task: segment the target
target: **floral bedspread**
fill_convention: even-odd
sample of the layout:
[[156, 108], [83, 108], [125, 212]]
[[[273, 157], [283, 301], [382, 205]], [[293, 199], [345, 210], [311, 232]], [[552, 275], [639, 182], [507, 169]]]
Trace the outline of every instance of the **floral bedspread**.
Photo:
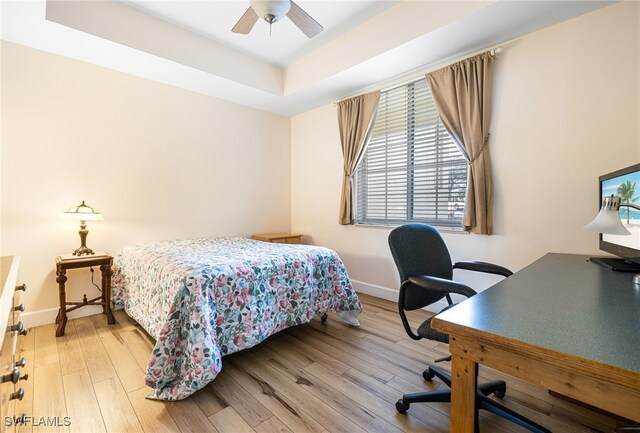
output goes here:
[[124, 307], [128, 315], [138, 322], [156, 341], [144, 380], [154, 391], [150, 398], [165, 400], [184, 399], [213, 380], [222, 368], [222, 356], [256, 345], [271, 335], [288, 327], [308, 322], [315, 317], [329, 311], [360, 311], [361, 305], [342, 262], [334, 251], [322, 247], [268, 243], [242, 238], [214, 238], [206, 239], [162, 241], [136, 244], [125, 247], [114, 259], [114, 267], [112, 299], [117, 308]]

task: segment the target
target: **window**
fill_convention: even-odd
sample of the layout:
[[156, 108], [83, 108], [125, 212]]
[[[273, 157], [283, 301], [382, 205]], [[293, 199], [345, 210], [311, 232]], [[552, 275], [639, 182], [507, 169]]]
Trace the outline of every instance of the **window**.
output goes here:
[[439, 117], [426, 79], [421, 79], [381, 93], [377, 115], [368, 147], [356, 173], [356, 224], [397, 225], [409, 222], [419, 222], [448, 227], [461, 228], [467, 180], [467, 162], [447, 132]]

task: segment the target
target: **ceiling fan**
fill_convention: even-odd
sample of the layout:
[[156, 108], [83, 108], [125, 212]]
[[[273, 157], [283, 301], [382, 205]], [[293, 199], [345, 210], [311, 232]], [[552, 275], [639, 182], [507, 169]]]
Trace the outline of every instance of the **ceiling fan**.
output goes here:
[[290, 0], [250, 0], [250, 6], [240, 19], [232, 29], [234, 33], [248, 34], [261, 16], [270, 26], [275, 22], [281, 19], [286, 15], [307, 37], [312, 38], [322, 31], [323, 27], [295, 3]]

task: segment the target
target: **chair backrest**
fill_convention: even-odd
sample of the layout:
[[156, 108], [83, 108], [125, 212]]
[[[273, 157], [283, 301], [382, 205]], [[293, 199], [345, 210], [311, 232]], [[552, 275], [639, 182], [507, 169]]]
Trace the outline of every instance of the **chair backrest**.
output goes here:
[[[452, 279], [453, 275], [452, 261], [448, 250], [442, 237], [435, 228], [429, 225], [413, 223], [400, 226], [391, 231], [388, 238], [389, 245], [400, 276], [401, 283], [411, 276], [426, 275], [446, 279]], [[446, 295], [436, 292], [431, 292], [411, 286], [405, 291], [405, 309], [410, 310], [424, 307], [442, 299]]]

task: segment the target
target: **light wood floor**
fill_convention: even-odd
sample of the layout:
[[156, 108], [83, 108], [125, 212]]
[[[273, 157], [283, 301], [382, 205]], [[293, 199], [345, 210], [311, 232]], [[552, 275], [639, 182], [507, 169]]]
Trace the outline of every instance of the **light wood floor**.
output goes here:
[[[421, 372], [432, 359], [448, 355], [447, 346], [427, 341], [414, 342], [406, 336], [398, 318], [395, 304], [363, 295], [365, 310], [361, 316], [361, 328], [353, 328], [343, 324], [333, 313], [325, 325], [318, 320], [282, 332], [255, 348], [223, 358], [223, 372], [212, 383], [185, 401], [169, 403], [145, 400], [149, 389], [144, 386], [143, 375], [154, 342], [122, 311], [116, 312], [117, 325], [107, 326], [103, 314], [69, 321], [64, 338], [56, 338], [53, 325], [35, 328], [23, 339], [22, 354], [28, 361], [29, 381], [19, 383], [25, 388], [25, 397], [17, 410], [36, 417], [69, 416], [71, 432], [303, 432], [449, 432], [449, 404], [413, 404], [406, 416], [397, 413], [393, 404], [404, 393], [445, 386], [436, 380], [431, 383], [422, 380]], [[507, 377], [508, 387], [504, 403], [557, 433], [612, 432], [616, 423], [610, 418], [552, 397], [544, 390]], [[526, 431], [485, 412], [481, 419], [481, 431], [487, 433], [521, 432]], [[66, 431], [68, 429], [26, 426], [17, 431]], [[481, 369], [481, 379], [504, 378], [499, 373]], [[411, 313], [414, 325], [428, 317], [424, 311]]]

